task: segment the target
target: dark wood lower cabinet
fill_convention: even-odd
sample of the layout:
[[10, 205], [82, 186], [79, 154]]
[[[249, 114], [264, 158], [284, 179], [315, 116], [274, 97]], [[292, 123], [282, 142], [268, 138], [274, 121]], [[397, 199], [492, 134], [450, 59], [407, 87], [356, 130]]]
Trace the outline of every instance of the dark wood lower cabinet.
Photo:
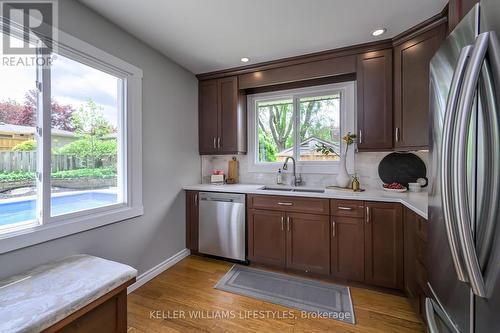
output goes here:
[[358, 218], [336, 216], [331, 217], [331, 274], [333, 277], [362, 282], [364, 281], [364, 253], [365, 249], [364, 242], [364, 219]]
[[256, 210], [248, 209], [247, 219], [248, 231], [247, 235], [248, 239], [248, 259], [255, 262], [283, 267], [285, 264], [286, 247], [285, 246], [285, 213], [276, 211]]
[[416, 312], [425, 317], [424, 301], [429, 292], [427, 289], [427, 268], [424, 254], [426, 245], [426, 220], [419, 216], [409, 209], [404, 208], [404, 291], [414, 308]]
[[198, 191], [186, 191], [186, 247], [193, 252], [198, 252], [198, 213]]
[[[248, 197], [249, 207], [247, 211], [247, 230], [248, 258], [250, 262], [294, 270], [325, 275], [344, 280], [360, 282], [370, 285], [405, 291], [417, 310], [426, 293], [427, 267], [425, 255], [426, 239], [426, 221], [407, 208], [398, 203], [353, 201], [349, 200], [332, 200], [315, 206], [318, 213], [314, 214], [291, 211], [293, 209], [298, 210], [295, 204], [302, 201], [296, 197], [281, 196], [281, 202], [292, 203], [289, 211], [285, 204], [281, 211], [272, 206], [275, 200], [274, 196], [269, 196], [269, 203], [264, 195], [253, 195]], [[187, 213], [187, 247], [193, 251], [198, 252], [198, 191], [186, 191]], [[254, 208], [263, 206], [271, 209]], [[332, 215], [324, 214], [325, 210]]]
[[401, 204], [376, 202], [365, 202], [366, 211], [365, 222], [365, 282], [373, 285], [390, 288], [403, 289], [404, 280], [403, 257], [403, 235], [402, 208]]
[[286, 264], [287, 268], [323, 274], [328, 274], [330, 269], [329, 264], [330, 259], [329, 252], [330, 238], [329, 233], [330, 229], [328, 216], [310, 214], [286, 213], [287, 230], [286, 241], [287, 245]]

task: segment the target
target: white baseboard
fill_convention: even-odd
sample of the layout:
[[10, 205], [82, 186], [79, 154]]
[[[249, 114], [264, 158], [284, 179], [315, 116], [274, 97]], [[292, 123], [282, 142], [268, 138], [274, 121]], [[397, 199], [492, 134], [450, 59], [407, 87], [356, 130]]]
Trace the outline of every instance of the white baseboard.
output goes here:
[[137, 278], [135, 283], [131, 285], [127, 288], [127, 294], [129, 294], [143, 285], [158, 275], [174, 265], [183, 259], [190, 255], [190, 250], [186, 248], [173, 255], [173, 256], [165, 260], [156, 266], [141, 274]]

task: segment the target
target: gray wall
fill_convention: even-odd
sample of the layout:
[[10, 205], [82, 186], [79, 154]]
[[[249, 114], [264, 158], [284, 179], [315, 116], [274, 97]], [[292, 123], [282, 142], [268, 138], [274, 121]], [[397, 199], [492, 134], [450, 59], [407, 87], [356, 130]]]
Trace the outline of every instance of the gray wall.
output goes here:
[[144, 216], [117, 223], [0, 255], [0, 278], [15, 274], [56, 258], [81, 253], [85, 253], [125, 263], [137, 268], [140, 273], [148, 270], [179, 251], [185, 248], [185, 200], [181, 189], [183, 185], [199, 182], [200, 166], [197, 143], [197, 82], [193, 74], [182, 68], [94, 12], [74, 0], [59, 1], [59, 23], [60, 29], [128, 62], [142, 69], [144, 73], [143, 84], [143, 189]]

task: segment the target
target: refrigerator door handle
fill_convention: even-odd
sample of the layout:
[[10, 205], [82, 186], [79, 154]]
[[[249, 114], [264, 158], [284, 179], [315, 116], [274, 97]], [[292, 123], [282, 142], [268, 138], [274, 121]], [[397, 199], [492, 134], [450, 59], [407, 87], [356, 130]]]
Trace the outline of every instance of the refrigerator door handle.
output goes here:
[[426, 320], [430, 333], [441, 333], [437, 327], [436, 319], [436, 315], [440, 318], [441, 322], [445, 325], [450, 332], [456, 333], [460, 333], [460, 331], [446, 312], [431, 284], [427, 283], [430, 294], [425, 300], [425, 308]]
[[481, 297], [486, 297], [486, 290], [484, 281], [476, 252], [474, 238], [472, 228], [472, 218], [469, 209], [469, 202], [467, 185], [467, 156], [469, 127], [481, 69], [484, 62], [489, 41], [489, 31], [481, 34], [477, 37], [465, 75], [459, 102], [457, 124], [457, 128], [454, 147], [454, 178], [457, 183], [457, 189], [454, 202], [455, 206], [455, 210], [458, 214], [458, 223], [459, 235], [466, 268], [468, 273], [470, 285], [474, 294]]
[[451, 170], [452, 155], [453, 135], [456, 123], [456, 110], [467, 62], [472, 50], [472, 46], [468, 45], [461, 50], [451, 84], [446, 107], [443, 129], [441, 160], [441, 175], [442, 203], [445, 227], [449, 246], [454, 266], [457, 276], [460, 281], [467, 282], [466, 272], [464, 267], [462, 261], [457, 233], [456, 217], [451, 206], [453, 201], [451, 200], [454, 192], [454, 183], [450, 174]]
[[431, 333], [441, 333], [436, 322], [436, 316], [437, 314], [445, 324], [447, 328], [451, 331], [455, 333], [460, 333], [453, 325], [449, 323], [445, 314], [441, 309], [438, 303], [431, 299], [427, 297], [425, 300], [425, 315], [427, 324], [428, 332]]
[[434, 304], [433, 306], [432, 301], [430, 298], [426, 298], [425, 301], [425, 309], [427, 325], [429, 333], [440, 333], [437, 326], [435, 319], [435, 315]]
[[[489, 259], [494, 237], [494, 231], [498, 214], [498, 203], [500, 200], [500, 160], [499, 111], [491, 72], [489, 62], [485, 60], [481, 73], [481, 84], [479, 90], [483, 107], [484, 124], [485, 124], [484, 132], [486, 139], [484, 151], [488, 152], [485, 163], [487, 170], [484, 176], [486, 180], [486, 186], [483, 192], [483, 197], [479, 219], [484, 227], [479, 232], [476, 232], [477, 242], [479, 246], [478, 253], [479, 262], [481, 267], [485, 267]], [[498, 50], [493, 51], [498, 52]]]

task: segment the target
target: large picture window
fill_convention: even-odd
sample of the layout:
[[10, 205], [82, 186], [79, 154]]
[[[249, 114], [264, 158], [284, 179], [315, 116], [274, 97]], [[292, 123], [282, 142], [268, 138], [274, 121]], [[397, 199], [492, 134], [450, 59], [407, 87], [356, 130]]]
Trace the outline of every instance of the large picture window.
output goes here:
[[37, 61], [30, 65], [0, 64], [0, 253], [24, 246], [125, 219], [142, 214], [141, 173], [141, 93], [142, 71], [134, 66], [59, 31], [59, 42], [55, 52], [37, 56], [48, 58], [48, 62]]
[[[249, 146], [250, 156], [249, 171], [262, 172], [274, 172], [281, 166], [287, 157], [294, 157], [300, 167], [300, 171], [306, 173], [331, 173], [336, 171], [336, 167], [345, 152], [345, 148], [341, 139], [347, 132], [354, 132], [354, 81], [345, 83], [335, 84], [283, 91], [251, 95], [248, 99], [249, 123]], [[352, 167], [353, 153], [346, 155]]]

